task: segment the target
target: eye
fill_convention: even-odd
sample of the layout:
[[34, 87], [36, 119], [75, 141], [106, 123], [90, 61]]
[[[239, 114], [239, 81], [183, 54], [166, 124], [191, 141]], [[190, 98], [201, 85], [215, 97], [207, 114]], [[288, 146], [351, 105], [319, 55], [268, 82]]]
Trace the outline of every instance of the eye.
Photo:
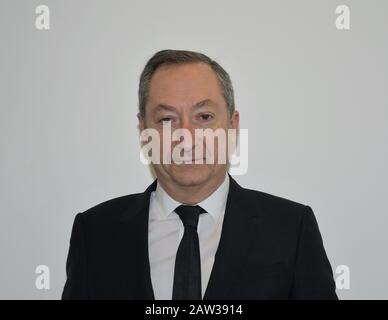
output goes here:
[[162, 118], [157, 122], [161, 123], [165, 121], [170, 121], [173, 119], [169, 117], [164, 117]]
[[201, 114], [200, 117], [201, 120], [206, 121], [211, 120], [213, 117], [213, 115], [209, 114]]

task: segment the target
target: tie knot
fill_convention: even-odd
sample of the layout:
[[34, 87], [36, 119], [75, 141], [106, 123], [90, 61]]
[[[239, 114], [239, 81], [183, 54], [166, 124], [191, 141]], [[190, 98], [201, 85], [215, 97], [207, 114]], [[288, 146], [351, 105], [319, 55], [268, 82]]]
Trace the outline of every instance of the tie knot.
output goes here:
[[208, 212], [201, 207], [197, 205], [193, 206], [189, 205], [180, 205], [174, 210], [179, 216], [182, 221], [185, 228], [188, 227], [192, 227], [197, 230], [198, 223], [200, 213], [204, 213]]

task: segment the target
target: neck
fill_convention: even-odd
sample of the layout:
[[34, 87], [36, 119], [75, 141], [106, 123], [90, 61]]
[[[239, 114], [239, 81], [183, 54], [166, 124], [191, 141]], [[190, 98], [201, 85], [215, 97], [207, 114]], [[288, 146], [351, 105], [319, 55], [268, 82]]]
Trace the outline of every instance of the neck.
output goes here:
[[203, 184], [196, 185], [190, 186], [186, 186], [178, 185], [171, 181], [167, 182], [158, 179], [158, 183], [160, 183], [163, 189], [168, 193], [170, 197], [177, 201], [185, 204], [192, 205], [196, 204], [202, 201], [208, 197], [217, 190], [219, 186], [223, 183], [226, 177], [226, 173], [215, 178], [213, 178]]

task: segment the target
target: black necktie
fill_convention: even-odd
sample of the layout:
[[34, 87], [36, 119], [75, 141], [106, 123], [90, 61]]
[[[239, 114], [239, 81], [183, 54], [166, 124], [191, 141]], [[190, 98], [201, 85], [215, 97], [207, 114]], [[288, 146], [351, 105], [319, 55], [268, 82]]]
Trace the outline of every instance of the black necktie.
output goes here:
[[204, 209], [199, 206], [180, 205], [175, 210], [183, 222], [184, 228], [184, 234], [178, 248], [175, 263], [173, 290], [172, 300], [201, 300], [202, 295], [201, 288], [201, 267], [199, 241], [197, 230], [199, 215], [206, 212]]

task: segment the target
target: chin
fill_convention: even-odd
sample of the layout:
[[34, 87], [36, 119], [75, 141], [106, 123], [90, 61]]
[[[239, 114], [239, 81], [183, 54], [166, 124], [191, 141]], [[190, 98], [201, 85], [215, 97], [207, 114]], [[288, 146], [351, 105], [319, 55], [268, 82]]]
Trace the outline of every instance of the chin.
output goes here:
[[185, 186], [197, 185], [207, 181], [211, 174], [210, 168], [205, 165], [200, 165], [196, 164], [196, 165], [189, 164], [187, 165], [173, 165], [170, 169], [170, 175], [175, 182], [180, 185]]

